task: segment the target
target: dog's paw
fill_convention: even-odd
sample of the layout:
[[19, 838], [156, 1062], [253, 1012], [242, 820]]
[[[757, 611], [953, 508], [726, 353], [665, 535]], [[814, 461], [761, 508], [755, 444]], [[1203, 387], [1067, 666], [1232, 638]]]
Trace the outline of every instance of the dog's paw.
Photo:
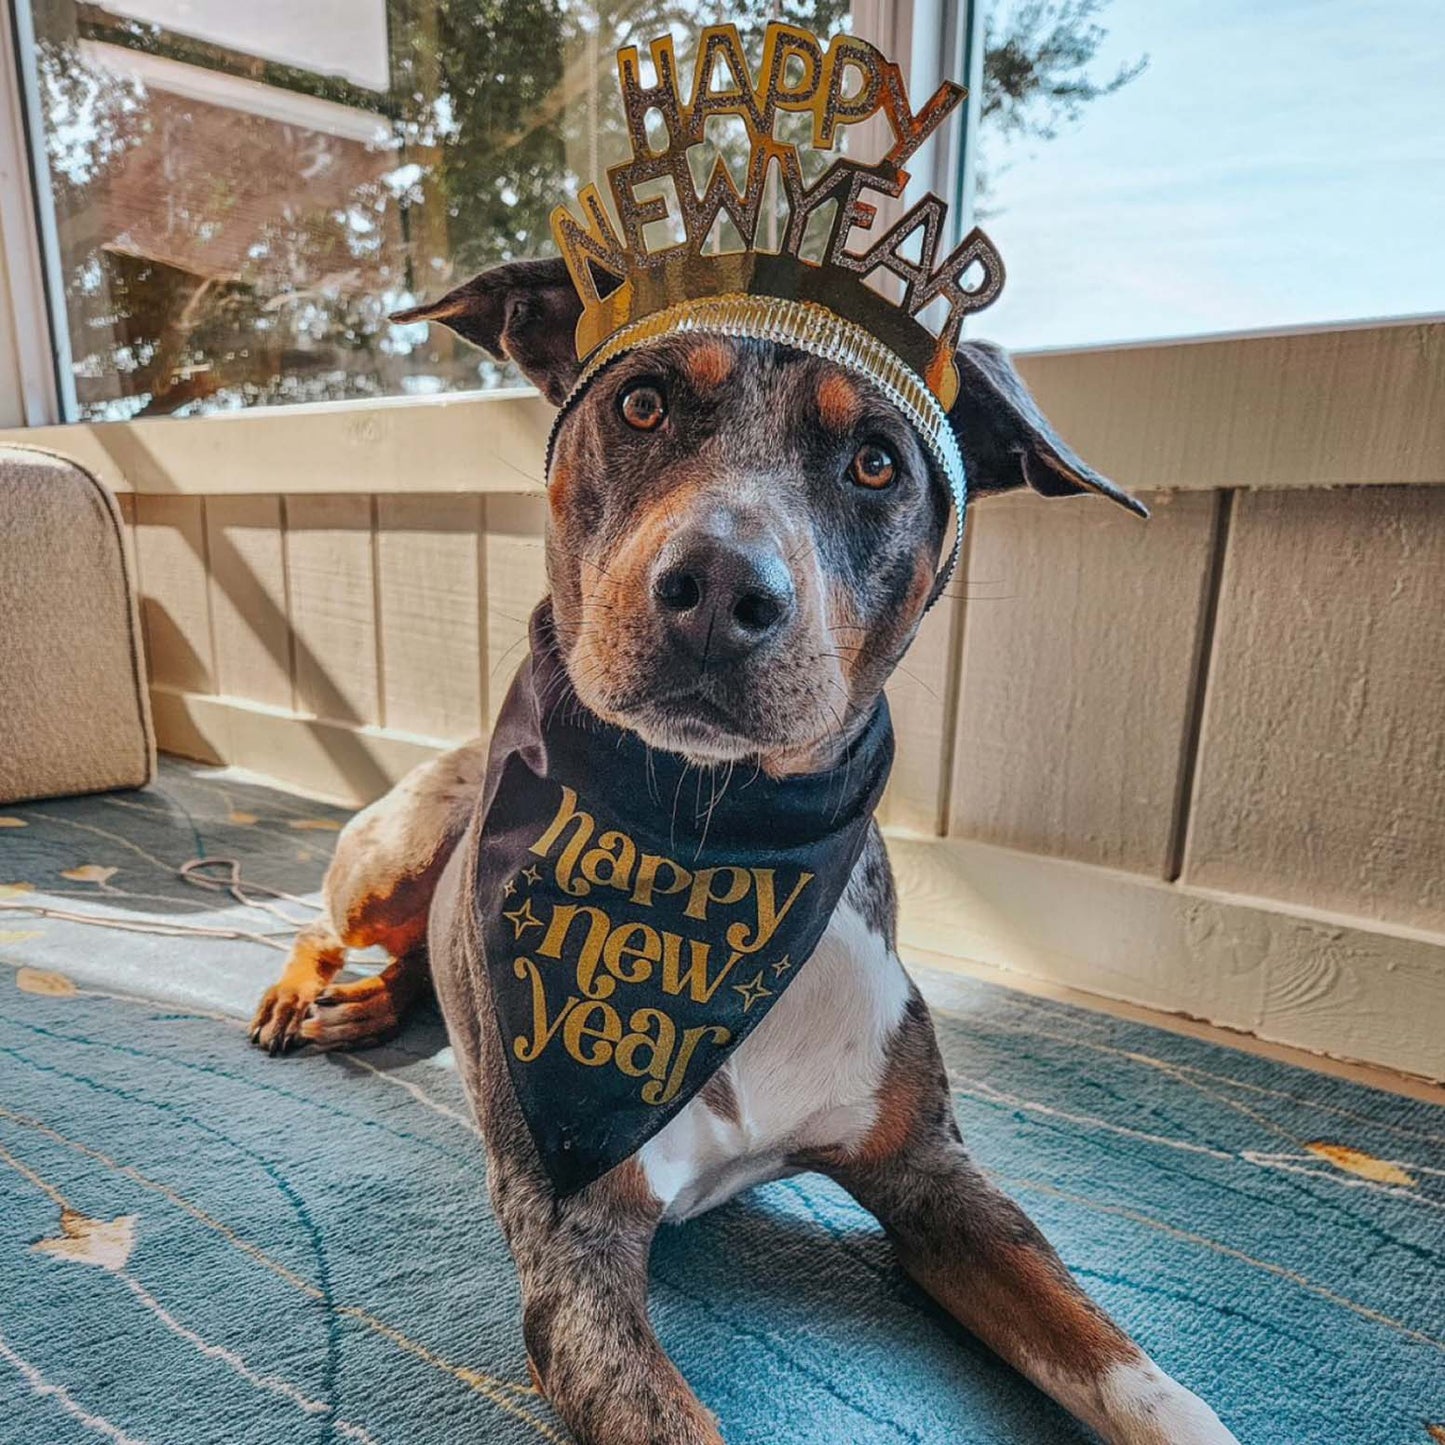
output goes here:
[[297, 987], [284, 979], [267, 990], [252, 1020], [249, 1038], [251, 1043], [274, 1057], [296, 1048], [303, 1042], [302, 1029], [308, 1010], [322, 990], [321, 981]]
[[1142, 1364], [1116, 1367], [1103, 1378], [1101, 1393], [1103, 1397], [1107, 1427], [1101, 1431], [1112, 1445], [1239, 1445], [1237, 1440], [1205, 1402], [1148, 1361]]
[[379, 1045], [394, 1036], [401, 1028], [406, 1002], [386, 974], [334, 984], [320, 991], [311, 1002], [298, 1026], [300, 1040], [323, 1050], [356, 1049]]

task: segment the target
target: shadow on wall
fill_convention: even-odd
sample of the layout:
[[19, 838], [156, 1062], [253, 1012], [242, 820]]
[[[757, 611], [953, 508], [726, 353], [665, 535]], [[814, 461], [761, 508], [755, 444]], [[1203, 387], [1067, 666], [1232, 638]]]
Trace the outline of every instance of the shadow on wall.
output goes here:
[[[312, 730], [313, 745], [322, 748], [354, 797], [371, 798], [386, 792], [393, 780], [367, 751], [365, 743], [345, 729], [370, 723], [348, 699], [347, 682], [310, 648], [269, 592], [262, 578], [223, 528], [174, 527], [174, 536], [185, 544], [207, 587], [223, 588], [236, 618], [241, 619], [282, 676], [292, 679], [291, 707], [346, 726]], [[139, 558], [136, 567], [148, 664], [152, 679], [188, 692], [215, 695], [220, 684], [163, 604], [150, 590]], [[115, 467], [124, 477], [144, 477], [151, 487], [160, 479], [179, 497], [183, 490], [166, 471], [159, 457], [132, 428], [106, 427], [96, 433]], [[228, 762], [233, 754], [223, 738], [207, 736], [193, 727], [189, 738], [167, 736], [166, 747], [205, 762]], [[156, 659], [166, 658], [164, 678], [156, 678]], [[305, 697], [298, 696], [298, 679], [305, 679]]]

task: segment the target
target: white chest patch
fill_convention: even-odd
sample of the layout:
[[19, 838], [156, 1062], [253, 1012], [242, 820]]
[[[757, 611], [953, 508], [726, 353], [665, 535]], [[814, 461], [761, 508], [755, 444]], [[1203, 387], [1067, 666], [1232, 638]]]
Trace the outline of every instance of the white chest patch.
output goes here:
[[710, 1209], [750, 1186], [788, 1173], [787, 1157], [798, 1149], [858, 1144], [873, 1124], [888, 1044], [903, 1017], [912, 987], [898, 958], [850, 905], [840, 902], [817, 949], [763, 1021], [719, 1071], [736, 1100], [736, 1120], [721, 1117], [698, 1095], [638, 1155], [651, 1189], [664, 1205], [664, 1218], [674, 1223]]

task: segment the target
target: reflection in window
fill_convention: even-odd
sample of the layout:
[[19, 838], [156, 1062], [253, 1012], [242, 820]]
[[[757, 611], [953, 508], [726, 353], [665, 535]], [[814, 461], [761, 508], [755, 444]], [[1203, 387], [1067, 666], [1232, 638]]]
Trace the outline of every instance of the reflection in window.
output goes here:
[[517, 380], [438, 328], [389, 326], [386, 313], [502, 260], [550, 253], [549, 211], [624, 153], [615, 94], [615, 49], [673, 29], [688, 55], [699, 24], [730, 18], [754, 41], [775, 13], [830, 35], [844, 24], [848, 0], [747, 0], [725, 8], [698, 0], [512, 0], [488, 5], [429, 0], [114, 0], [32, 0], [36, 58], [79, 420], [198, 413], [262, 404], [432, 394]]

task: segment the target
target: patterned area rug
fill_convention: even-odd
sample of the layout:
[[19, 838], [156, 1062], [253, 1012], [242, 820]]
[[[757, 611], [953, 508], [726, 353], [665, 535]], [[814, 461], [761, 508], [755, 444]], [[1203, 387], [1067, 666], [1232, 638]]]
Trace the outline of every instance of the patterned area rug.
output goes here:
[[[0, 1438], [8, 1445], [248, 1445], [279, 1440], [399, 1445], [566, 1440], [562, 1428], [527, 1383], [513, 1275], [486, 1202], [480, 1153], [436, 1016], [421, 1019], [396, 1046], [357, 1056], [264, 1058], [247, 1048], [238, 1018], [278, 962], [287, 918], [304, 916], [340, 813], [217, 775], [171, 766], [148, 792], [0, 809], [0, 1007]], [[1212, 1402], [1245, 1445], [1428, 1445], [1445, 1439], [1445, 1110], [967, 980], [924, 980], [950, 1007], [937, 1018], [963, 1127], [977, 1157], [1032, 1213], [1085, 1284], [1165, 1366]], [[807, 1176], [763, 1188], [684, 1228], [664, 1231], [655, 1250], [653, 1313], [664, 1342], [736, 1444], [1082, 1445], [1088, 1436], [954, 1327], [900, 1275], [875, 1223], [829, 1183]], [[174, 871], [202, 854], [240, 865], [239, 894], [211, 895]]]

